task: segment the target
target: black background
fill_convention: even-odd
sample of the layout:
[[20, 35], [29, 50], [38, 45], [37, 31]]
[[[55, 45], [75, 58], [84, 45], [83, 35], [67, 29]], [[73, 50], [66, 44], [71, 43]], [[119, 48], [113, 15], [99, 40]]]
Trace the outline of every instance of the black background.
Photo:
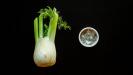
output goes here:
[[[17, 1], [16, 3], [10, 4], [7, 8], [6, 6], [5, 10], [11, 9], [10, 14], [11, 14], [9, 20], [8, 29], [6, 33], [8, 33], [8, 35], [7, 40], [9, 36], [10, 37], [9, 42], [10, 47], [7, 47], [9, 51], [9, 55], [8, 59], [12, 60], [9, 65], [8, 62], [6, 62], [7, 66], [12, 66], [8, 69], [10, 70], [14, 70], [11, 72], [18, 72], [26, 74], [29, 73], [32, 75], [68, 75], [72, 74], [77, 75], [75, 74], [86, 75], [107, 75], [122, 74], [126, 75], [130, 74], [130, 64], [129, 66], [130, 58], [130, 52], [131, 52], [128, 48], [131, 46], [127, 44], [126, 45], [122, 43], [124, 43], [130, 42], [127, 40], [122, 38], [123, 34], [128, 36], [131, 32], [129, 29], [128, 32], [124, 32], [124, 28], [128, 25], [128, 11], [129, 3], [127, 2], [118, 0], [118, 1], [90, 0], [57, 0], [35, 0], [30, 2], [24, 1]], [[33, 21], [36, 16], [38, 16], [37, 12], [42, 8], [44, 8], [48, 5], [52, 7], [56, 7], [59, 12], [60, 10], [60, 14], [63, 18], [63, 19], [67, 21], [69, 25], [71, 25], [72, 30], [70, 31], [57, 30], [57, 34], [56, 37], [55, 42], [57, 53], [57, 61], [55, 65], [51, 67], [47, 68], [39, 68], [35, 65], [33, 60], [34, 44], [34, 40]], [[84, 47], [80, 44], [78, 39], [78, 35], [81, 29], [88, 26], [90, 26], [94, 28], [98, 31], [100, 37], [98, 42], [96, 46], [89, 48]], [[8, 61], [9, 60], [4, 59], [4, 61]]]

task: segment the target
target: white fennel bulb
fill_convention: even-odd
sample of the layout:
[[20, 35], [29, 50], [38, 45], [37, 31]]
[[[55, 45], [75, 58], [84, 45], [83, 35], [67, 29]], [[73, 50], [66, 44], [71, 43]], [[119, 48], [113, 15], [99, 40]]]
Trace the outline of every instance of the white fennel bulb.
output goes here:
[[42, 67], [46, 67], [54, 65], [56, 61], [56, 50], [54, 42], [50, 41], [48, 37], [44, 37], [46, 38], [40, 38], [36, 44], [34, 55], [34, 61], [37, 66]]

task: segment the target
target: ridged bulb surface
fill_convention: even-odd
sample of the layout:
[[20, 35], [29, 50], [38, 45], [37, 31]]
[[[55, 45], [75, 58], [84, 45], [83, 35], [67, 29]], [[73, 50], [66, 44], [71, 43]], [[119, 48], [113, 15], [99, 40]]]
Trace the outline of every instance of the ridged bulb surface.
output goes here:
[[50, 41], [48, 37], [44, 37], [46, 38], [40, 38], [36, 44], [34, 53], [33, 57], [35, 64], [39, 67], [48, 67], [53, 66], [56, 62], [56, 50], [54, 42]]

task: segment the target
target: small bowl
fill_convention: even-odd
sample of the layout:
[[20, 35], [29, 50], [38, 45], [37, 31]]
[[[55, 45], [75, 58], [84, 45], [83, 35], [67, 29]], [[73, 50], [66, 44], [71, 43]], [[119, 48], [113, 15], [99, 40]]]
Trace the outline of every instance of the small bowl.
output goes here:
[[99, 39], [99, 34], [98, 33], [94, 28], [90, 27], [85, 27], [87, 28], [83, 28], [80, 32], [78, 37], [79, 39], [79, 41], [83, 46], [88, 47], [92, 47], [96, 45]]

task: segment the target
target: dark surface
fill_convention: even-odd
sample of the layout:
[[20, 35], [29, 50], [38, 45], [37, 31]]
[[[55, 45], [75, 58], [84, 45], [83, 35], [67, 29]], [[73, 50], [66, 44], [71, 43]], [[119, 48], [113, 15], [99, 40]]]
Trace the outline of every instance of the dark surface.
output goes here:
[[[128, 53], [127, 48], [120, 50], [126, 40], [121, 38], [121, 37], [125, 32], [121, 32], [123, 25], [128, 24], [128, 2], [117, 1], [113, 1], [93, 0], [85, 0], [87, 1], [79, 0], [69, 0], [61, 0], [57, 1], [53, 0], [37, 0], [29, 2], [21, 1], [15, 4], [15, 6], [12, 6], [12, 12], [15, 16], [15, 17], [11, 15], [12, 19], [10, 20], [13, 25], [8, 24], [8, 31], [11, 40], [10, 45], [13, 50], [10, 52], [13, 52], [12, 57], [15, 62], [10, 62], [10, 66], [15, 69], [13, 72], [17, 71], [25, 74], [29, 73], [32, 75], [74, 75], [78, 74], [83, 75], [111, 75], [118, 74], [116, 75], [123, 74], [128, 75], [129, 73], [129, 63], [130, 51]], [[45, 68], [39, 68], [34, 64], [32, 54], [33, 56], [34, 48], [34, 36], [33, 25], [33, 21], [36, 16], [39, 16], [35, 13], [37, 12], [42, 8], [46, 7], [48, 5], [52, 7], [55, 6], [60, 13], [60, 14], [63, 18], [63, 19], [67, 21], [69, 25], [71, 25], [72, 29], [71, 31], [67, 31], [59, 30], [58, 29], [55, 42], [57, 53], [57, 63], [53, 67]], [[96, 46], [95, 46], [91, 48], [86, 48], [82, 46], [79, 42], [78, 37], [79, 31], [83, 28], [88, 26], [90, 26], [94, 28], [98, 31], [99, 35], [99, 41]]]

